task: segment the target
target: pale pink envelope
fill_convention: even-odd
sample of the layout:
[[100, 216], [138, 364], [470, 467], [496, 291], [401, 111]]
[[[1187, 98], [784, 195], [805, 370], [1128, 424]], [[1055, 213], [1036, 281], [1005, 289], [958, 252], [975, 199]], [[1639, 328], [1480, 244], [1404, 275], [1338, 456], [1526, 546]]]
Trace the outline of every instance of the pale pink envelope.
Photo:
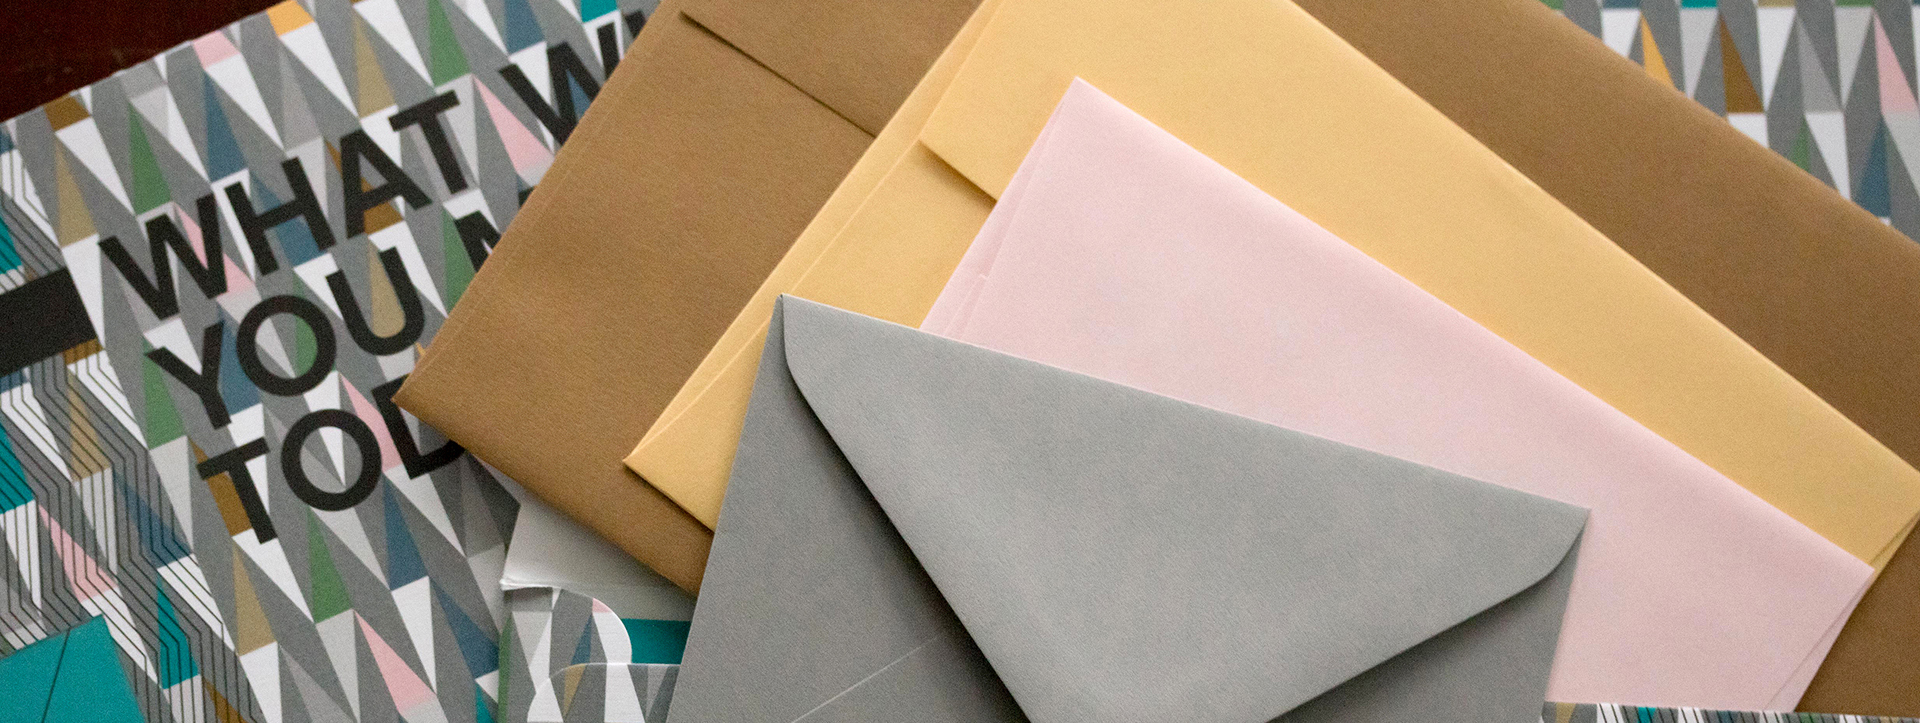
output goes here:
[[1868, 566], [1401, 277], [1085, 83], [1074, 82], [925, 322], [927, 331], [1592, 509], [1549, 688], [1550, 700], [1749, 710], [1792, 708], [1873, 574]]

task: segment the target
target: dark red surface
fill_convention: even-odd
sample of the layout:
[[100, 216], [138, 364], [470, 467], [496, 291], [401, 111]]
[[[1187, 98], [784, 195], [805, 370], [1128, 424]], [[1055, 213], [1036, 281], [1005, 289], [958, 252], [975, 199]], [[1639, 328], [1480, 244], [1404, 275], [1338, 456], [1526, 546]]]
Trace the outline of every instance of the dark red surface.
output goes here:
[[0, 0], [0, 119], [12, 117], [161, 52], [275, 4], [279, 0]]

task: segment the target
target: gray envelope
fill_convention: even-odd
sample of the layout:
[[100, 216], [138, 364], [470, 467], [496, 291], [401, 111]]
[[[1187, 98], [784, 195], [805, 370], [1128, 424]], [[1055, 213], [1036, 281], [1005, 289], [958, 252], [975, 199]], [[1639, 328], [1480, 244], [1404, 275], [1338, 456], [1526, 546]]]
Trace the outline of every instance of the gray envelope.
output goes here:
[[773, 319], [669, 715], [670, 723], [877, 721], [1396, 721], [1537, 722], [1586, 510], [785, 296]]

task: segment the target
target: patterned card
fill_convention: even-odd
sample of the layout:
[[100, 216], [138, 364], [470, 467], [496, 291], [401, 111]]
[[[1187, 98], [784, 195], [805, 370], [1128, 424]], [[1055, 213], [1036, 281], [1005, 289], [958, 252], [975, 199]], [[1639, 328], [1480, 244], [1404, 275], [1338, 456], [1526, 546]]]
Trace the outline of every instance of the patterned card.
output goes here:
[[1694, 99], [1912, 238], [1920, 234], [1920, 106], [1916, 79], [1914, 0], [1545, 0], [1571, 20], [1645, 68], [1649, 75]]
[[500, 708], [502, 721], [536, 723], [603, 721], [607, 723], [635, 723], [664, 720], [679, 666], [675, 664], [635, 664], [645, 640], [635, 638], [630, 624], [599, 600], [558, 588], [509, 590], [506, 594], [510, 622], [503, 638]]
[[391, 405], [390, 396], [434, 333], [655, 4], [653, 0], [290, 0], [0, 125], [0, 318], [22, 331], [0, 341], [0, 656], [101, 617], [110, 631], [144, 719], [153, 723], [359, 721], [497, 721], [504, 603], [498, 583], [516, 502], [472, 457]]

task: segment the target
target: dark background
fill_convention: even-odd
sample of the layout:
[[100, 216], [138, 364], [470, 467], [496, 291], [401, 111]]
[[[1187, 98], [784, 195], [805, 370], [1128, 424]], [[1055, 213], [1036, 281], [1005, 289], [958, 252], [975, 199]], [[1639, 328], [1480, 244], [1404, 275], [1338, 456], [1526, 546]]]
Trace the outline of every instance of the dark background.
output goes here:
[[0, 120], [15, 116], [175, 46], [276, 4], [279, 0], [0, 0]]

